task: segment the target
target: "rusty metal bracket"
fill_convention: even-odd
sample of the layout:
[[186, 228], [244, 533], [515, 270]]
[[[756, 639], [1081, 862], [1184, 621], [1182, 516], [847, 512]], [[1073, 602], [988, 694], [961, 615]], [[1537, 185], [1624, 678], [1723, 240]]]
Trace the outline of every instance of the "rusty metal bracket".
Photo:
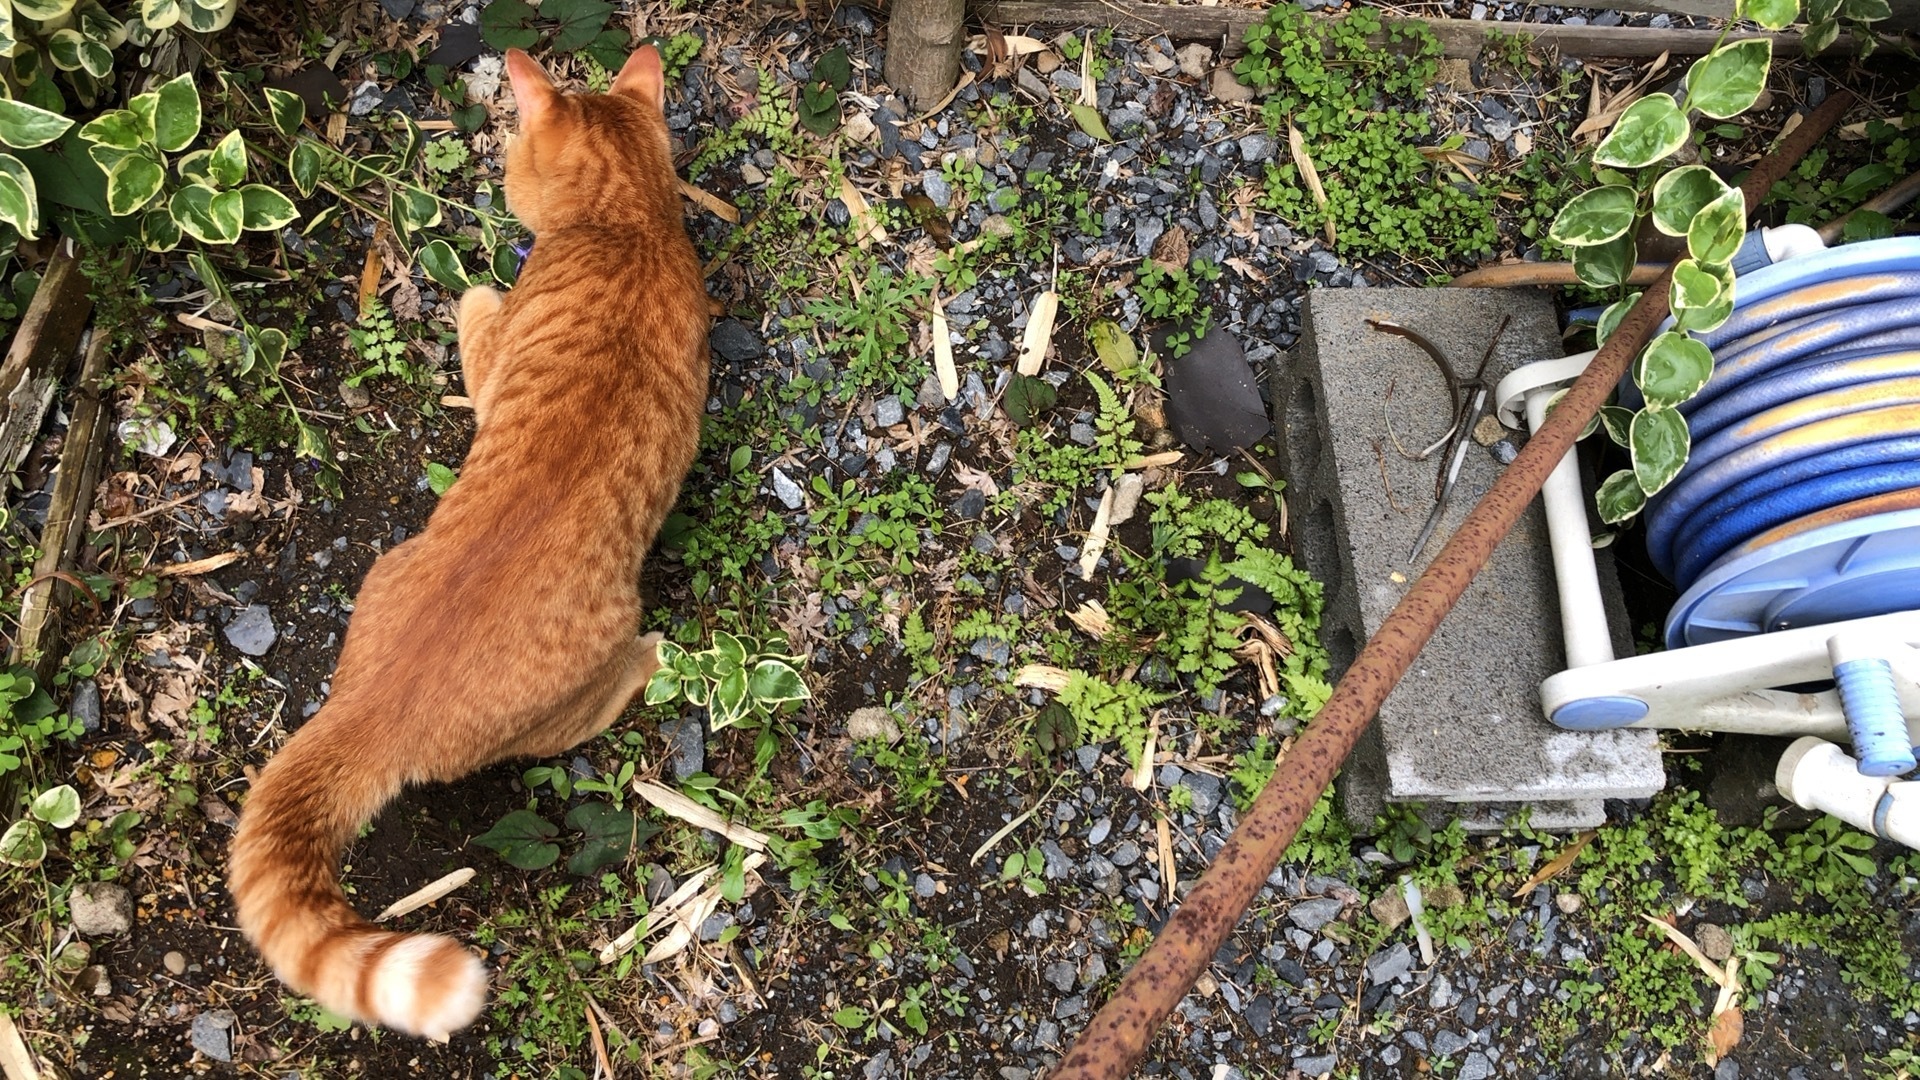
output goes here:
[[[1641, 298], [1538, 431], [1477, 505], [1367, 643], [1247, 814], [1152, 944], [1049, 1076], [1054, 1080], [1115, 1080], [1128, 1075], [1147, 1050], [1150, 1039], [1218, 951], [1377, 710], [1584, 428], [1613, 390], [1632, 359], [1668, 312], [1669, 267]], [[1771, 188], [1850, 109], [1854, 98], [1843, 90], [1830, 97], [1753, 168], [1742, 187], [1750, 215]]]

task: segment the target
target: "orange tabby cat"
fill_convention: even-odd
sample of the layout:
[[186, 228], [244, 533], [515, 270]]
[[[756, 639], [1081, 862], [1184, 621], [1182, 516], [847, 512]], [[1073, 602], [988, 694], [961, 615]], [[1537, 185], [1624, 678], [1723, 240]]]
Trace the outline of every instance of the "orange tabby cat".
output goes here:
[[539, 240], [512, 292], [474, 287], [460, 300], [459, 329], [463, 370], [478, 429], [460, 479], [441, 500], [424, 531], [376, 561], [360, 592], [327, 703], [264, 769], [253, 785], [231, 853], [230, 883], [240, 926], [283, 981], [339, 1014], [439, 1039], [473, 1021], [485, 1002], [488, 973], [476, 957], [451, 939], [378, 930], [350, 907], [336, 880], [339, 855], [358, 829], [408, 784], [452, 780], [501, 759], [556, 755], [609, 727], [656, 668], [655, 635], [638, 636], [640, 566], [696, 452], [708, 377], [708, 310], [700, 267], [683, 225], [663, 111], [661, 58], [648, 46], [632, 54], [606, 95], [562, 95], [525, 52], [506, 56], [521, 129], [506, 153], [508, 203]]

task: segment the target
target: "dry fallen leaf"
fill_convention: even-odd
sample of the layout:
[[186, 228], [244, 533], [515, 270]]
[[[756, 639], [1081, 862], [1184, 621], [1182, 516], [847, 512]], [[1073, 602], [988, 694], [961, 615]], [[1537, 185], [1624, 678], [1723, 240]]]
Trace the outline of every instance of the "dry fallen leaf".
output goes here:
[[1051, 343], [1053, 327], [1058, 313], [1059, 294], [1049, 288], [1035, 298], [1021, 342], [1017, 371], [1024, 376], [1033, 377], [1039, 374]]
[[[1305, 145], [1303, 134], [1289, 121], [1288, 128], [1288, 143], [1291, 156], [1318, 209], [1324, 214], [1328, 206], [1328, 198], [1312, 159]], [[1336, 245], [1336, 230], [1330, 214], [1323, 225], [1328, 246]]]
[[957, 400], [959, 393], [959, 382], [953, 354], [949, 326], [936, 292], [932, 299], [931, 326], [932, 348], [935, 368], [944, 397], [950, 404]]
[[382, 922], [408, 913], [442, 898], [459, 888], [474, 877], [477, 871], [469, 867], [454, 871], [394, 902], [374, 917], [375, 922]]
[[1730, 1008], [1716, 1015], [1708, 1033], [1709, 1049], [1704, 1059], [1709, 1068], [1715, 1065], [1735, 1048], [1743, 1034], [1744, 1023], [1741, 1009]]
[[1582, 850], [1595, 839], [1598, 830], [1588, 830], [1567, 845], [1563, 850], [1534, 873], [1513, 895], [1512, 899], [1519, 899], [1528, 895], [1538, 886], [1562, 873], [1572, 865]]

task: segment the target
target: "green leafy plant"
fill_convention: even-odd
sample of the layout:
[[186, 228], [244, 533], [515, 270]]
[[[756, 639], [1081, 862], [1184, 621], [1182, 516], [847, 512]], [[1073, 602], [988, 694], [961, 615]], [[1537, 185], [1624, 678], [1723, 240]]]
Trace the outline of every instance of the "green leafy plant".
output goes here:
[[495, 0], [480, 11], [481, 39], [498, 51], [510, 48], [532, 49], [544, 39], [550, 48], [565, 53], [584, 52], [608, 70], [618, 70], [624, 62], [632, 40], [625, 28], [609, 24], [617, 8], [606, 0], [543, 0], [536, 6], [525, 0]]
[[669, 642], [659, 643], [660, 666], [647, 685], [644, 702], [652, 707], [680, 700], [708, 709], [711, 729], [717, 731], [749, 720], [771, 716], [781, 704], [807, 699], [810, 695], [796, 667], [805, 658], [766, 651], [757, 643], [724, 631], [714, 631], [712, 647], [695, 653]]
[[[184, 74], [130, 100], [126, 108], [106, 111], [79, 129], [80, 138], [89, 144], [88, 153], [106, 176], [106, 207], [115, 218], [138, 215], [142, 238], [150, 249], [164, 251], [179, 245], [183, 233], [205, 244], [232, 244], [245, 231], [274, 231], [299, 217], [292, 200], [268, 185], [247, 182], [249, 167], [247, 145], [239, 129], [229, 131], [211, 147], [188, 151], [202, 132], [203, 120], [200, 94], [190, 74]], [[283, 95], [298, 104], [298, 97], [269, 89], [268, 96]]]
[[1037, 845], [1024, 850], [1011, 853], [1002, 864], [999, 880], [1009, 885], [1017, 884], [1030, 896], [1038, 897], [1046, 893], [1046, 887], [1044, 879], [1045, 856]]
[[26, 815], [15, 821], [0, 837], [0, 861], [14, 866], [30, 868], [39, 865], [47, 856], [47, 847], [42, 825], [58, 830], [70, 829], [78, 820], [81, 807], [78, 792], [70, 785], [62, 784], [42, 792], [31, 801]]
[[[636, 848], [659, 833], [659, 827], [639, 816], [632, 809], [606, 802], [590, 801], [573, 806], [564, 820], [567, 828], [580, 835], [581, 844], [567, 861], [567, 871], [574, 876], [591, 878], [607, 867], [620, 863]], [[541, 870], [557, 862], [562, 848], [556, 840], [562, 830], [531, 809], [522, 809], [509, 812], [485, 833], [475, 837], [473, 842], [499, 854], [507, 863], [523, 870]]]
[[809, 80], [802, 86], [798, 113], [799, 123], [822, 138], [832, 133], [840, 124], [839, 92], [845, 90], [851, 80], [851, 69], [845, 47], [838, 46], [823, 55], [815, 62]]
[[[1630, 105], [1592, 155], [1598, 186], [1571, 199], [1556, 217], [1548, 237], [1571, 250], [1575, 271], [1584, 284], [1599, 289], [1623, 289], [1636, 259], [1635, 237], [1644, 218], [1663, 234], [1685, 240], [1688, 255], [1675, 265], [1668, 297], [1675, 325], [1649, 343], [1631, 368], [1643, 405], [1616, 415], [1602, 426], [1629, 451], [1631, 465], [1606, 477], [1595, 496], [1601, 518], [1612, 525], [1632, 518], [1684, 468], [1691, 451], [1690, 432], [1677, 408], [1698, 393], [1712, 373], [1713, 357], [1705, 345], [1689, 335], [1718, 328], [1731, 315], [1736, 287], [1731, 263], [1748, 229], [1744, 195], [1704, 165], [1690, 164], [1663, 171], [1657, 167], [1693, 138], [1693, 114], [1722, 121], [1747, 111], [1764, 89], [1772, 56], [1772, 40], [1758, 37], [1727, 42], [1724, 30], [1719, 43], [1687, 70], [1684, 105], [1669, 93], [1651, 93]], [[1772, 30], [1784, 29], [1801, 14], [1796, 0], [1741, 0], [1736, 13]], [[1603, 340], [1639, 299], [1637, 292], [1618, 301], [1602, 316], [1597, 335]]]
[[1167, 338], [1168, 349], [1174, 357], [1184, 356], [1191, 348], [1192, 343], [1205, 335], [1212, 317], [1212, 306], [1201, 302], [1201, 284], [1215, 282], [1220, 277], [1220, 268], [1205, 258], [1195, 260], [1189, 268], [1168, 267], [1151, 260], [1144, 264], [1137, 282], [1136, 289], [1145, 318], [1171, 323]]
[[[1490, 193], [1475, 183], [1464, 189], [1421, 151], [1435, 132], [1422, 103], [1436, 76], [1441, 47], [1430, 31], [1416, 24], [1383, 21], [1376, 10], [1361, 7], [1338, 19], [1322, 19], [1293, 4], [1277, 4], [1246, 32], [1246, 53], [1233, 68], [1243, 83], [1269, 95], [1262, 109], [1269, 132], [1281, 144], [1296, 130], [1324, 186], [1324, 204], [1315, 196], [1300, 166], [1292, 161], [1267, 167], [1264, 201], [1268, 208], [1308, 229], [1333, 225], [1333, 247], [1355, 254], [1390, 252], [1413, 258], [1439, 258], [1489, 249], [1496, 238]], [[1389, 43], [1385, 50], [1368, 40], [1377, 33]]]

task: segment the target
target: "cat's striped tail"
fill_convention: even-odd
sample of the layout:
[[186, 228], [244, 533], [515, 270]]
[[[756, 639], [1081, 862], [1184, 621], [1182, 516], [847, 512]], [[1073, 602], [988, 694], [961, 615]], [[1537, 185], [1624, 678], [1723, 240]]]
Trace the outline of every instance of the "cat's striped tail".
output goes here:
[[353, 1019], [441, 1041], [472, 1022], [485, 1004], [489, 976], [478, 958], [448, 937], [384, 932], [363, 918], [349, 905], [336, 877], [340, 854], [360, 826], [398, 793], [401, 785], [394, 756], [363, 745], [348, 745], [342, 729], [356, 726], [330, 723], [323, 708], [265, 768], [254, 783], [230, 852], [229, 883], [240, 927], [282, 981], [332, 1011]]

